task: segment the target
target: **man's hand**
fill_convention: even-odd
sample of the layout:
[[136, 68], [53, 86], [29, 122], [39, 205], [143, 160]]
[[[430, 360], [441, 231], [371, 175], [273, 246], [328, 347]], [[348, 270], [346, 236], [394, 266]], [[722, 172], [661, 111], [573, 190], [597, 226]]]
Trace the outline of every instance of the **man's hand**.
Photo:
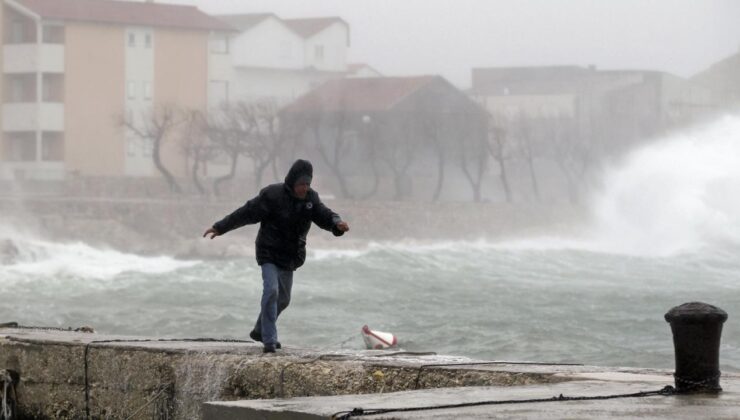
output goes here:
[[342, 232], [346, 232], [349, 231], [349, 226], [346, 222], [342, 221], [341, 221], [336, 224], [337, 229]]
[[206, 236], [210, 234], [210, 239], [214, 239], [216, 236], [220, 236], [220, 234], [217, 230], [212, 227], [208, 229], [207, 229], [203, 235], [203, 237], [208, 237]]

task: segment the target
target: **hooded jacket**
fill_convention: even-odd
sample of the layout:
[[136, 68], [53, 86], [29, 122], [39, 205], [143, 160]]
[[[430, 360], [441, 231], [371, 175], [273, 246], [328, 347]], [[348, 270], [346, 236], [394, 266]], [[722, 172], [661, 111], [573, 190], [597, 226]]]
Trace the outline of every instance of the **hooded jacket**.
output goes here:
[[339, 216], [322, 203], [317, 192], [310, 188], [305, 199], [297, 198], [293, 192], [293, 185], [304, 176], [313, 177], [312, 164], [308, 161], [299, 159], [291, 167], [283, 182], [270, 185], [262, 189], [257, 196], [248, 201], [244, 205], [212, 226], [220, 235], [248, 224], [261, 223], [256, 240], [256, 257], [258, 264], [272, 263], [283, 269], [294, 270], [303, 265], [306, 255], [306, 237], [313, 221], [321, 228], [330, 231], [336, 236], [340, 236], [344, 233], [335, 226], [342, 220]]

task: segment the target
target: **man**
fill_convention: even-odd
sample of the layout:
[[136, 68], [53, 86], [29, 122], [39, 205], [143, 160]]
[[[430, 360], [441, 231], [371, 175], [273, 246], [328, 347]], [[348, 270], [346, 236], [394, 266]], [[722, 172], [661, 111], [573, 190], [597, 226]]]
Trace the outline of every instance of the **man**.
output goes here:
[[256, 240], [256, 260], [261, 267], [263, 283], [263, 292], [261, 300], [261, 310], [254, 328], [249, 334], [252, 339], [263, 342], [265, 353], [273, 353], [281, 347], [278, 340], [276, 322], [279, 314], [289, 305], [294, 271], [304, 263], [306, 255], [306, 236], [313, 222], [323, 229], [331, 231], [335, 236], [340, 236], [349, 230], [349, 226], [335, 213], [324, 205], [315, 191], [310, 188], [313, 174], [312, 164], [308, 161], [299, 159], [292, 165], [283, 183], [272, 184], [262, 189], [259, 194], [244, 205], [206, 230], [203, 237], [210, 235], [210, 240], [247, 224], [261, 223]]

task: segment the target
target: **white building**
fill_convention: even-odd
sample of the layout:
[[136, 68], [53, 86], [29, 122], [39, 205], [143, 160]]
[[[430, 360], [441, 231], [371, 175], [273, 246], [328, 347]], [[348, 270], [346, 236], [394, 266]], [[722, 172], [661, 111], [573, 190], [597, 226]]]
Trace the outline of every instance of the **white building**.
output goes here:
[[251, 101], [262, 98], [269, 97], [280, 103], [287, 103], [329, 79], [345, 77], [348, 70], [347, 58], [350, 41], [348, 24], [342, 18], [330, 17], [299, 19], [282, 19], [273, 14], [248, 14], [244, 15], [226, 15], [218, 17], [235, 28], [240, 32], [228, 40], [232, 67], [225, 99]]

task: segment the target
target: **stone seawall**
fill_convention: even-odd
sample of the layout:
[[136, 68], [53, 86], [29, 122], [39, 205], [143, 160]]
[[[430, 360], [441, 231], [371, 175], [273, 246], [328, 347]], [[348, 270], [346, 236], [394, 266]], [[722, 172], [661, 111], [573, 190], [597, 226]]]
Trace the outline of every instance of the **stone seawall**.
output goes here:
[[496, 370], [474, 365], [421, 367], [427, 365], [474, 362], [469, 359], [388, 351], [323, 353], [303, 348], [286, 348], [275, 354], [263, 354], [261, 343], [225, 341], [196, 341], [114, 336], [68, 331], [20, 328], [0, 328], [0, 370], [10, 369], [20, 377], [16, 392], [20, 417], [38, 419], [99, 419], [152, 418], [189, 419], [200, 418], [202, 404], [207, 401], [220, 401], [379, 393], [431, 388], [490, 385], [510, 386], [561, 382], [568, 379], [547, 371]]

